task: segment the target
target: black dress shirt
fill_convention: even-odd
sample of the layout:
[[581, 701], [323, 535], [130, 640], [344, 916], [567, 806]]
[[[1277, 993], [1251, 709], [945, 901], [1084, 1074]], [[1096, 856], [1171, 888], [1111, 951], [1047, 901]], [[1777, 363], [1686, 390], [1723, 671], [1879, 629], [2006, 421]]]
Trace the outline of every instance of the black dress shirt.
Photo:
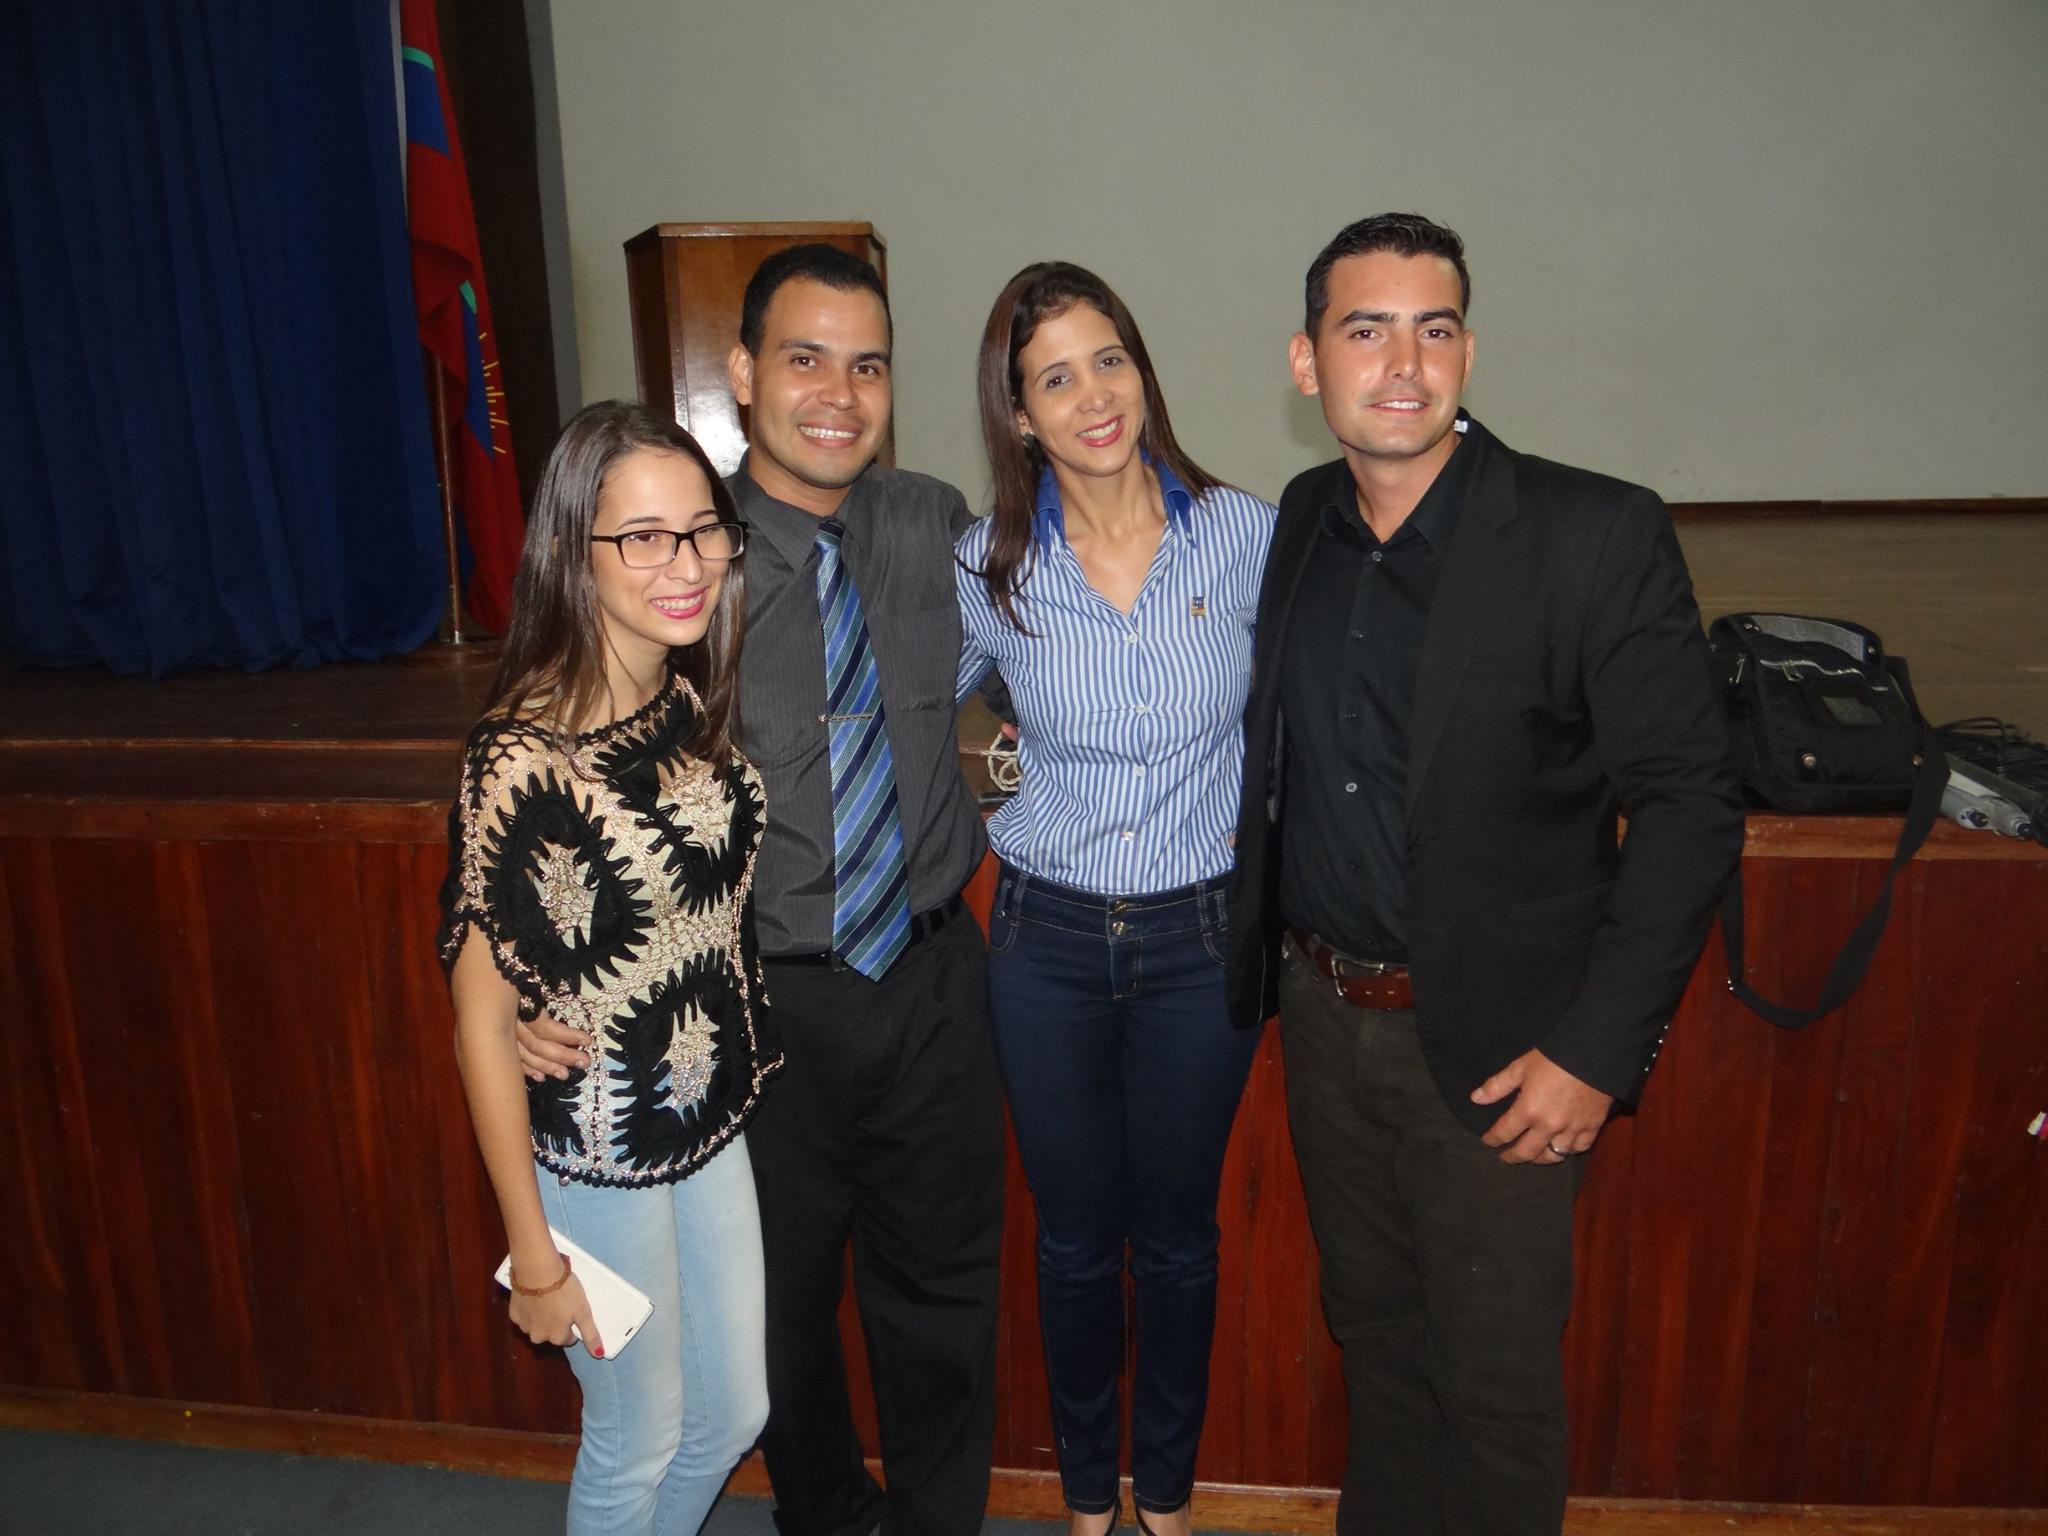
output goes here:
[[1364, 523], [1348, 467], [1339, 460], [1318, 492], [1318, 545], [1296, 591], [1283, 659], [1281, 702], [1287, 752], [1280, 901], [1286, 921], [1361, 959], [1405, 963], [1409, 944], [1405, 818], [1409, 732], [1418, 656], [1445, 553], [1483, 446], [1483, 431], [1470, 430], [1405, 522], [1383, 544]]
[[[858, 478], [835, 515], [844, 526], [841, 558], [859, 593], [879, 676], [902, 825], [913, 913], [939, 906], [959, 893], [987, 847], [982, 818], [959, 769], [954, 688], [961, 641], [953, 571], [953, 544], [972, 519], [960, 491], [931, 477], [872, 465]], [[823, 952], [831, 947], [834, 894], [834, 851], [823, 639], [816, 587], [817, 517], [770, 496], [752, 480], [745, 459], [727, 482], [752, 533], [745, 559], [747, 618], [741, 665], [738, 743], [764, 780], [767, 808], [754, 889], [759, 940], [763, 955]]]

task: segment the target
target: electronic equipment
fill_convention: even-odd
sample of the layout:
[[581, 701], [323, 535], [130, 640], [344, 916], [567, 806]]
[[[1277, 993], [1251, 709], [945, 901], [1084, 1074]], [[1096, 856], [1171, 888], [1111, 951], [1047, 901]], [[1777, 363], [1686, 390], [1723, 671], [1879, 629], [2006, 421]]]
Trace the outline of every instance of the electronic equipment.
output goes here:
[[[1958, 807], [1980, 809], [1991, 828], [2012, 837], [2048, 843], [2048, 749], [2008, 722], [1989, 717], [1976, 717], [1950, 722], [1937, 730], [1951, 767], [1949, 793], [1959, 796]], [[1943, 814], [1950, 815], [1950, 800], [1945, 794]]]

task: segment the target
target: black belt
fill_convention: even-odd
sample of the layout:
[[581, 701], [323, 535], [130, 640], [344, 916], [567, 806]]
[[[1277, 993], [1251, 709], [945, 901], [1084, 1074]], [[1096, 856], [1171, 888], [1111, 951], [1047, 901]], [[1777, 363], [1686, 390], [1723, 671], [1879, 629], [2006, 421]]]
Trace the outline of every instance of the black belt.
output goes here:
[[[911, 916], [908, 944], [913, 945], [929, 938], [966, 909], [963, 898], [956, 896], [936, 907]], [[820, 951], [768, 954], [762, 956], [763, 962], [770, 965], [815, 966], [836, 969], [847, 969], [842, 958], [830, 950]]]

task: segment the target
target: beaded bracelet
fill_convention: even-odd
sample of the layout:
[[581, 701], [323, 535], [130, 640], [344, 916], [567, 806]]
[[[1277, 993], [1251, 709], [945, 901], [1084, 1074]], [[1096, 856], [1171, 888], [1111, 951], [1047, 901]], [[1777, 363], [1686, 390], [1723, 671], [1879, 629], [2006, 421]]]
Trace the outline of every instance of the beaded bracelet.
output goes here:
[[534, 1288], [519, 1284], [515, 1275], [511, 1277], [511, 1288], [518, 1294], [528, 1297], [537, 1297], [549, 1295], [560, 1289], [571, 1276], [571, 1262], [568, 1254], [562, 1253], [558, 1255], [562, 1260], [562, 1272], [555, 1281], [545, 1286]]

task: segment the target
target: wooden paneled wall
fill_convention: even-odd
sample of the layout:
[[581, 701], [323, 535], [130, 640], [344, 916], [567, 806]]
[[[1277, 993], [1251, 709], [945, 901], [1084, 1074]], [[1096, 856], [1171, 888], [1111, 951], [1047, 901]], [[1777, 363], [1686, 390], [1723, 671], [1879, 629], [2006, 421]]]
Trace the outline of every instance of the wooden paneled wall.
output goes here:
[[[189, 806], [168, 836], [139, 811], [0, 814], [0, 1117], [13, 1175], [0, 1183], [0, 1291], [17, 1326], [0, 1384], [519, 1430], [572, 1431], [576, 1397], [564, 1362], [514, 1337], [489, 1274], [503, 1248], [452, 1063], [452, 1021], [430, 939], [444, 860], [436, 811], [323, 807], [304, 819]], [[1638, 1117], [1613, 1124], [1593, 1158], [1580, 1210], [1578, 1298], [1566, 1345], [1573, 1412], [1572, 1484], [1577, 1494], [1784, 1502], [2048, 1506], [2048, 1314], [2048, 1147], [2025, 1128], [2048, 1103], [2048, 854], [1944, 829], [1907, 875], [1874, 974], [1848, 1010], [1801, 1034], [1779, 1033], [1736, 1006], [1720, 981], [1718, 944], [1702, 963]], [[1202, 1479], [1299, 1487], [1333, 1485], [1341, 1470], [1345, 1410], [1284, 1117], [1279, 1041], [1266, 1035], [1226, 1163], [1222, 1292]], [[1873, 887], [1879, 842], [1757, 824], [1747, 871], [1753, 954], [1766, 987], [1807, 993]], [[1029, 1197], [1011, 1159], [998, 1464], [1051, 1467], [1033, 1291]]]

